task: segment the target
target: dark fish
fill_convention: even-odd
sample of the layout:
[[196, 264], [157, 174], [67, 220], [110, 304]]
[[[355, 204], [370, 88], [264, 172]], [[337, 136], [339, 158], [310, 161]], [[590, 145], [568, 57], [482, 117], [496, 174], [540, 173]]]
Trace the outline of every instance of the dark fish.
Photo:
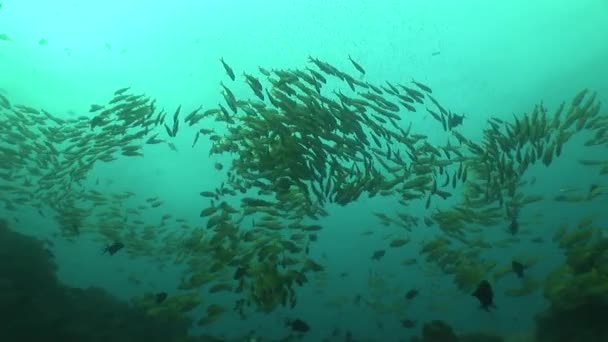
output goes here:
[[519, 231], [519, 224], [516, 216], [515, 214], [512, 218], [508, 228], [509, 232], [513, 235], [516, 235]]
[[174, 123], [177, 123], [178, 122], [178, 118], [181, 110], [181, 105], [179, 105], [174, 113], [173, 119]]
[[231, 67], [227, 64], [225, 62], [222, 57], [220, 60], [227, 74], [231, 79], [233, 82], [235, 79], [235, 75]]
[[451, 114], [448, 119], [448, 128], [451, 129], [457, 127], [463, 123], [463, 119], [466, 117], [463, 115], [459, 115], [451, 113]]
[[194, 139], [192, 146], [193, 149], [198, 140], [200, 136], [200, 132], [197, 132]]
[[235, 272], [233, 276], [233, 279], [238, 280], [244, 277], [247, 273], [247, 268], [243, 267], [238, 267]]
[[221, 86], [223, 87], [224, 91], [223, 95], [227, 103], [233, 112], [236, 113], [237, 111], [237, 101], [232, 91], [221, 82]]
[[258, 79], [252, 76], [245, 73], [244, 74], [246, 81], [255, 94], [260, 100], [264, 101], [264, 98], [263, 89], [262, 85]]
[[418, 290], [414, 289], [412, 289], [406, 292], [405, 297], [407, 300], [410, 300], [414, 298], [419, 294]]
[[380, 260], [385, 254], [386, 253], [385, 250], [378, 250], [374, 252], [371, 258], [373, 260]]
[[93, 104], [91, 104], [90, 107], [89, 112], [95, 112], [100, 110], [104, 108], [104, 106]]
[[114, 93], [114, 96], [118, 96], [123, 94], [131, 88], [129, 87], [118, 88]]
[[309, 325], [307, 323], [300, 319], [297, 319], [293, 320], [288, 320], [286, 321], [286, 325], [292, 329], [294, 331], [303, 333], [309, 331], [310, 329]]
[[489, 311], [489, 307], [495, 307], [493, 300], [493, 291], [491, 286], [487, 280], [482, 280], [475, 291], [472, 295], [477, 298], [480, 302], [481, 306], [485, 311]]
[[408, 111], [412, 112], [416, 112], [416, 108], [413, 106], [403, 101], [400, 101], [400, 102], [404, 108], [405, 107]]
[[512, 269], [515, 274], [520, 278], [523, 278], [524, 274], [525, 265], [519, 262], [514, 260], [513, 262], [512, 260]]
[[415, 321], [408, 319], [404, 319], [400, 321], [402, 322], [401, 323], [402, 327], [410, 329], [410, 328], [414, 328], [416, 325], [416, 321]]
[[155, 295], [155, 300], [157, 304], [158, 304], [162, 303], [167, 297], [169, 295], [165, 292], [160, 292]]
[[351, 62], [356, 69], [362, 74], [365, 75], [366, 72], [365, 71], [362, 66], [352, 59], [353, 58], [349, 55], [348, 57]]
[[430, 94], [431, 92], [432, 94], [432, 89], [428, 86], [419, 82], [412, 80], [412, 83], [416, 85], [417, 87], [426, 92]]
[[358, 306], [361, 304], [362, 296], [361, 294], [357, 294], [354, 299], [354, 304]]
[[113, 255], [117, 252], [123, 248], [124, 248], [124, 244], [120, 242], [115, 242], [105, 247], [104, 251], [103, 249], [103, 254], [107, 253], [111, 255]]

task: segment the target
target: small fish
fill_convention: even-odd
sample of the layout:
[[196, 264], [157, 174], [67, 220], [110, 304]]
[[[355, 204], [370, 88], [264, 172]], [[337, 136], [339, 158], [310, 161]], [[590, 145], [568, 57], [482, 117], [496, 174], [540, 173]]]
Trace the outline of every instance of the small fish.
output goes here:
[[243, 267], [238, 267], [233, 276], [233, 279], [238, 280], [244, 277], [247, 273], [247, 268]]
[[366, 72], [365, 71], [362, 66], [352, 59], [353, 58], [349, 55], [348, 57], [350, 61], [353, 65], [361, 74], [365, 75]]
[[385, 255], [386, 251], [384, 250], [378, 250], [374, 252], [371, 258], [372, 260], [376, 260], [378, 261]]
[[104, 251], [103, 249], [103, 254], [107, 253], [111, 255], [113, 255], [117, 252], [123, 248], [124, 248], [124, 244], [120, 242], [115, 242], [105, 247]]
[[303, 333], [309, 331], [310, 327], [307, 323], [300, 319], [296, 319], [294, 320], [288, 320], [286, 321], [286, 325], [292, 329], [294, 331]]
[[487, 280], [482, 280], [477, 287], [477, 289], [471, 294], [480, 301], [481, 307], [484, 311], [489, 311], [490, 306], [495, 308], [493, 301], [493, 291], [491, 286]]
[[390, 247], [392, 247], [394, 248], [403, 246], [409, 242], [411, 240], [407, 239], [400, 239], [399, 238], [392, 240], [390, 243]]
[[43, 45], [47, 42], [45, 38], [41, 38], [43, 39], [40, 39], [38, 43], [39, 45]]
[[512, 269], [515, 274], [520, 278], [523, 278], [524, 274], [525, 265], [519, 262], [514, 260], [513, 262], [512, 260]]
[[118, 88], [114, 93], [114, 96], [119, 96], [123, 94], [131, 88], [129, 87]]
[[420, 292], [416, 289], [411, 289], [405, 294], [405, 298], [408, 300], [410, 300], [416, 297], [419, 293]]
[[511, 221], [508, 228], [509, 232], [513, 235], [516, 235], [519, 231], [519, 224], [516, 216], [514, 216], [511, 220]]
[[100, 110], [104, 108], [104, 106], [95, 104], [91, 104], [90, 107], [89, 112], [95, 112]]
[[361, 304], [362, 296], [361, 294], [357, 294], [354, 299], [354, 304], [358, 306]]
[[231, 90], [225, 86], [222, 81], [221, 86], [223, 87], [224, 91], [223, 95], [225, 99], [231, 110], [235, 113], [237, 112], [238, 105], [235, 97]]
[[441, 54], [441, 52], [440, 51], [436, 51], [432, 53], [431, 56], [437, 56]]
[[155, 295], [155, 302], [158, 304], [162, 303], [167, 297], [169, 295], [165, 292], [160, 292]]
[[448, 128], [451, 129], [457, 127], [463, 123], [463, 119], [466, 117], [463, 115], [459, 115], [451, 113], [451, 114], [448, 119]]
[[422, 83], [416, 81], [412, 79], [412, 81], [411, 82], [417, 86], [417, 87], [426, 92], [430, 94], [432, 93], [432, 89], [428, 86]]
[[409, 329], [414, 328], [416, 325], [416, 321], [409, 319], [404, 319], [400, 321], [402, 322], [401, 323], [402, 327]]
[[235, 79], [235, 75], [231, 67], [225, 62], [223, 58], [220, 59], [220, 60], [227, 74], [233, 82]]
[[197, 132], [194, 139], [192, 146], [193, 149], [195, 145], [199, 139], [200, 136], [200, 132]]

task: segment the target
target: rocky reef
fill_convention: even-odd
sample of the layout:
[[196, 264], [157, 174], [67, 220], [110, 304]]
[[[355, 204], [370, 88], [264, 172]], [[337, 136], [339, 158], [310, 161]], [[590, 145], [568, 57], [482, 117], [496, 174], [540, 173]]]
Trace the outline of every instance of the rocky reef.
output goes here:
[[56, 265], [51, 254], [40, 240], [17, 233], [9, 228], [7, 221], [0, 219], [0, 340], [5, 341], [192, 341], [187, 332], [191, 322], [183, 318], [167, 317], [151, 317], [130, 305], [115, 298], [100, 288], [77, 289], [64, 286], [56, 277]]

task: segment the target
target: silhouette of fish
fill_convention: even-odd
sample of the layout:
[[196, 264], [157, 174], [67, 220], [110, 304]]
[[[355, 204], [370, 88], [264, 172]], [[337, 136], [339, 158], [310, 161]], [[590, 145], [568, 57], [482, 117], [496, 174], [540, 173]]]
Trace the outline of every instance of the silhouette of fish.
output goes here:
[[491, 307], [495, 307], [493, 300], [493, 291], [491, 286], [487, 280], [482, 280], [477, 287], [477, 289], [471, 294], [480, 301], [481, 307], [483, 309], [486, 311], [490, 311], [489, 308]]
[[160, 292], [155, 295], [155, 300], [157, 304], [158, 304], [162, 303], [167, 297], [169, 295], [165, 292]]
[[405, 294], [405, 298], [408, 300], [410, 300], [416, 297], [418, 294], [419, 293], [417, 289], [411, 289]]
[[416, 325], [416, 321], [409, 319], [404, 319], [400, 321], [402, 322], [401, 323], [402, 327], [409, 329], [414, 328]]
[[308, 332], [310, 329], [309, 325], [304, 321], [300, 319], [296, 319], [294, 320], [286, 320], [286, 325], [291, 328], [292, 331], [303, 333]]
[[512, 260], [512, 269], [515, 274], [520, 278], [522, 278], [524, 277], [524, 273], [525, 265], [519, 262], [514, 260], [513, 262]]
[[111, 255], [113, 255], [124, 247], [124, 244], [120, 242], [115, 242], [105, 247], [104, 251], [103, 249], [103, 254], [107, 253]]
[[514, 217], [511, 221], [509, 227], [509, 231], [512, 235], [516, 235], [519, 231], [519, 224], [517, 220], [518, 219]]
[[385, 250], [378, 250], [374, 252], [371, 258], [373, 260], [379, 261], [385, 254], [386, 253]]

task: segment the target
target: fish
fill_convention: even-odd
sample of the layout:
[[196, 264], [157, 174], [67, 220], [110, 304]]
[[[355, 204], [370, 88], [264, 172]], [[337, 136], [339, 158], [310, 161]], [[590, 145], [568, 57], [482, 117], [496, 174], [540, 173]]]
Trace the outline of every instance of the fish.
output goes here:
[[130, 85], [129, 87], [125, 87], [117, 89], [114, 93], [114, 96], [119, 96], [123, 94], [129, 90], [130, 89]]
[[304, 321], [300, 319], [297, 319], [293, 320], [286, 320], [286, 325], [291, 328], [292, 332], [293, 331], [304, 333], [309, 331], [310, 330], [310, 326]]
[[263, 89], [262, 85], [258, 79], [252, 76], [245, 73], [244, 74], [245, 79], [246, 77], [246, 81], [255, 94], [260, 100], [264, 101], [264, 98]]
[[487, 280], [482, 280], [479, 284], [476, 289], [472, 294], [475, 297], [480, 301], [481, 307], [484, 310], [489, 312], [490, 307], [495, 307], [493, 300], [493, 292], [492, 288], [490, 284]]
[[384, 250], [378, 250], [374, 252], [371, 258], [372, 260], [376, 260], [378, 261], [385, 255], [386, 251]]
[[464, 115], [459, 115], [452, 113], [451, 114], [448, 119], [448, 128], [451, 129], [456, 127], [462, 124], [465, 117]]
[[95, 112], [100, 110], [104, 108], [104, 106], [95, 104], [91, 104], [90, 107], [89, 112]]
[[192, 144], [192, 147], [193, 149], [199, 139], [200, 135], [200, 132], [197, 132], [195, 136], [194, 140]]
[[407, 239], [400, 239], [399, 238], [392, 240], [390, 243], [390, 247], [394, 247], [394, 248], [403, 246], [409, 242], [411, 240]]
[[124, 248], [124, 244], [120, 242], [117, 241], [105, 247], [103, 251], [103, 254], [108, 253], [109, 255], [113, 255], [117, 252], [123, 248]]
[[519, 224], [516, 216], [514, 216], [511, 220], [511, 221], [508, 228], [509, 232], [513, 235], [516, 235], [519, 231]]
[[353, 301], [355, 305], [359, 306], [360, 305], [362, 300], [362, 296], [361, 294], [357, 294], [354, 299], [354, 301]]
[[158, 304], [162, 303], [167, 297], [169, 295], [165, 292], [160, 292], [156, 294], [155, 295], [155, 302]]
[[416, 325], [416, 321], [409, 319], [404, 319], [402, 320], [401, 321], [401, 325], [402, 327], [410, 329], [415, 327]]
[[220, 59], [220, 60], [227, 74], [233, 82], [235, 80], [235, 76], [234, 72], [230, 66], [225, 62], [223, 58]]
[[512, 263], [512, 269], [515, 274], [520, 278], [523, 278], [524, 274], [525, 265], [517, 261], [513, 260]]
[[536, 237], [530, 240], [533, 243], [543, 243], [544, 241], [545, 240], [541, 237]]
[[422, 83], [416, 81], [412, 79], [412, 81], [411, 82], [417, 86], [417, 87], [426, 92], [430, 94], [431, 92], [432, 94], [432, 89], [428, 86]]
[[248, 271], [246, 267], [238, 267], [235, 272], [233, 276], [233, 279], [238, 280], [242, 279], [247, 273]]
[[420, 292], [416, 289], [410, 289], [410, 290], [406, 292], [405, 297], [408, 300], [410, 300], [416, 297], [419, 293]]
[[223, 95], [227, 103], [231, 110], [235, 113], [237, 112], [237, 101], [232, 91], [221, 82], [221, 86], [223, 87], [224, 91]]
[[353, 65], [361, 74], [365, 75], [366, 72], [365, 71], [362, 66], [352, 59], [353, 58], [349, 55], [348, 57], [350, 61]]

